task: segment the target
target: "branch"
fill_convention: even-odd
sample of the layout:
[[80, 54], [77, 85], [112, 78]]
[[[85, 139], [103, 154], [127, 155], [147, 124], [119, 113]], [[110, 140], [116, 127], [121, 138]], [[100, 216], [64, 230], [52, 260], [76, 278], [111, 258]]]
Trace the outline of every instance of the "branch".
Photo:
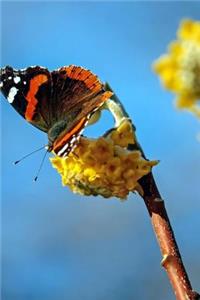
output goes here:
[[[164, 202], [159, 192], [157, 187], [152, 173], [148, 174], [138, 181], [142, 187], [143, 191], [143, 195], [141, 195], [147, 208], [152, 224], [160, 249], [163, 258], [161, 263], [167, 273], [173, 289], [177, 300], [196, 300], [200, 299], [200, 295], [193, 290], [183, 263], [175, 238], [167, 213]], [[109, 109], [115, 118], [116, 126], [124, 119], [128, 119], [131, 123], [134, 131], [136, 130], [122, 104], [115, 94], [105, 104], [107, 109]], [[139, 143], [136, 141], [136, 146], [142, 153], [144, 158], [146, 158], [144, 153]], [[106, 90], [112, 91], [107, 82], [105, 85]]]

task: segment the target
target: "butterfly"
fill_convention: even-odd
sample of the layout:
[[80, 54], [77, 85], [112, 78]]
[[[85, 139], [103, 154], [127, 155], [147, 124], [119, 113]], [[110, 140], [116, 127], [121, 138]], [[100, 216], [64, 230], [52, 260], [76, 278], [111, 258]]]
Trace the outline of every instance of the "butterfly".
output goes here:
[[66, 157], [76, 146], [83, 130], [93, 113], [97, 110], [112, 96], [112, 92], [105, 90], [104, 86], [98, 78], [91, 71], [74, 65], [65, 66], [51, 72], [46, 68], [39, 66], [29, 67], [25, 69], [17, 70], [9, 66], [4, 67], [0, 71], [0, 89], [7, 100], [23, 118], [34, 126], [48, 134], [48, 143], [47, 150], [61, 157]]

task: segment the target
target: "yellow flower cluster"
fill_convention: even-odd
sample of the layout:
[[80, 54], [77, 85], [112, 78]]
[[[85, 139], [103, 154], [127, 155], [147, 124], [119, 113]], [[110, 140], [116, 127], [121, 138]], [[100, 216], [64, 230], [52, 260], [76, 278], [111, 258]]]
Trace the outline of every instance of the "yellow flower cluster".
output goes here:
[[140, 178], [150, 172], [152, 167], [157, 164], [157, 161], [147, 161], [142, 158], [140, 151], [129, 151], [125, 148], [130, 144], [135, 144], [134, 136], [131, 125], [129, 121], [124, 121], [117, 129], [113, 130], [105, 137], [101, 137], [97, 139], [90, 139], [83, 137], [80, 138], [78, 146], [75, 149], [68, 157], [64, 158], [56, 156], [51, 159], [53, 167], [56, 168], [62, 177], [62, 182], [64, 186], [68, 186], [73, 192], [82, 194], [83, 195], [101, 195], [106, 198], [113, 196], [123, 199], [127, 196], [130, 191], [141, 190], [138, 181]]
[[162, 82], [165, 88], [173, 92], [177, 95], [177, 99], [176, 103], [179, 108], [187, 109], [192, 112], [200, 118], [200, 107], [199, 103], [200, 97], [200, 22], [189, 20], [185, 20], [181, 22], [180, 27], [177, 34], [177, 40], [171, 43], [169, 46], [168, 54], [161, 56], [154, 64], [154, 68], [155, 72], [159, 75]]

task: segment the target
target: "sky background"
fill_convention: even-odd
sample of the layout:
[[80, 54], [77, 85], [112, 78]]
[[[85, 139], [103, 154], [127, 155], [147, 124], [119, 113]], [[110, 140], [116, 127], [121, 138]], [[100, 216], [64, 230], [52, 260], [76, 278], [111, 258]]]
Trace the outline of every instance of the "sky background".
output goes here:
[[[164, 199], [186, 267], [194, 288], [200, 291], [200, 244], [199, 235], [200, 221], [199, 217], [200, 201], [199, 181], [200, 175], [200, 145], [197, 141], [196, 136], [200, 130], [199, 122], [189, 113], [177, 111], [173, 104], [174, 96], [163, 89], [151, 68], [152, 62], [165, 51], [168, 43], [173, 40], [180, 20], [185, 17], [200, 20], [200, 2], [173, 2], [6, 2], [2, 2], [1, 19], [1, 64], [21, 68], [33, 65], [42, 65], [52, 70], [64, 65], [75, 64], [89, 68], [100, 77], [102, 81], [108, 81], [122, 102], [136, 125], [138, 138], [149, 159], [160, 159], [160, 163], [154, 170], [155, 177]], [[2, 133], [1, 146], [2, 170], [2, 300], [103, 300], [140, 299], [147, 300], [174, 299], [166, 274], [160, 266], [161, 257], [143, 201], [135, 195], [130, 195], [127, 201], [123, 203], [116, 199], [106, 200], [100, 197], [84, 197], [72, 194], [68, 189], [62, 187], [60, 178], [47, 159], [44, 165], [37, 183], [33, 181], [43, 155], [41, 151], [14, 167], [11, 163], [47, 142], [47, 136], [23, 120], [1, 96], [1, 117]], [[113, 125], [111, 116], [105, 112], [100, 123], [86, 130], [87, 135], [98, 136]]]

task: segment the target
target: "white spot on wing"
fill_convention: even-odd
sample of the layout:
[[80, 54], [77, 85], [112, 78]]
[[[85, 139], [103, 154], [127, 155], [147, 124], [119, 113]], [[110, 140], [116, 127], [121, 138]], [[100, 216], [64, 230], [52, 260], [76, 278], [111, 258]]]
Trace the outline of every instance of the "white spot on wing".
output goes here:
[[7, 99], [9, 103], [12, 103], [13, 102], [16, 95], [18, 91], [18, 90], [16, 87], [12, 87], [9, 92]]
[[0, 82], [0, 88], [4, 87], [3, 86], [3, 82]]
[[62, 148], [61, 149], [58, 153], [57, 155], [59, 156], [63, 154], [64, 151], [65, 153], [65, 151], [69, 146], [68, 142], [67, 144], [64, 144], [66, 145]]
[[20, 82], [21, 80], [22, 79], [18, 76], [15, 76], [14, 79], [14, 81], [16, 84]]
[[72, 137], [71, 141], [70, 139], [70, 144], [72, 145], [77, 141], [77, 137]]
[[12, 78], [12, 76], [10, 76], [9, 75], [8, 80], [11, 80]]

